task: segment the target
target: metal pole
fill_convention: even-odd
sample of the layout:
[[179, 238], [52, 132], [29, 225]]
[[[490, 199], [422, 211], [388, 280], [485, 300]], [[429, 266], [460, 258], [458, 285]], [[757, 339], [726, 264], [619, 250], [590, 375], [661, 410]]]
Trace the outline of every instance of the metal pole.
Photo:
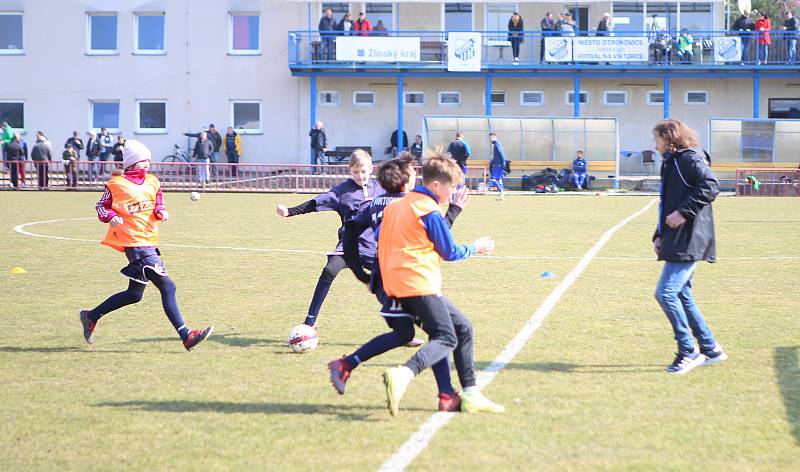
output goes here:
[[669, 115], [670, 102], [671, 98], [670, 91], [670, 79], [668, 76], [664, 76], [663, 83], [664, 92], [663, 95], [663, 119], [665, 120], [669, 119], [670, 113]]
[[403, 113], [404, 91], [404, 77], [400, 74], [397, 78], [397, 151], [400, 152], [403, 150], [403, 135], [404, 131], [403, 126]]
[[574, 90], [573, 111], [573, 115], [576, 119], [580, 117], [580, 77], [576, 75], [574, 78]]
[[[311, 75], [309, 79], [309, 88], [310, 110], [310, 129], [313, 129], [316, 123], [316, 75]], [[315, 150], [311, 148], [310, 164], [317, 164], [316, 159]]]
[[759, 117], [759, 105], [760, 99], [759, 95], [760, 83], [760, 77], [753, 77], [753, 118], [758, 119]]
[[492, 112], [491, 111], [491, 98], [492, 82], [492, 78], [490, 75], [486, 75], [485, 80], [485, 116], [491, 116]]

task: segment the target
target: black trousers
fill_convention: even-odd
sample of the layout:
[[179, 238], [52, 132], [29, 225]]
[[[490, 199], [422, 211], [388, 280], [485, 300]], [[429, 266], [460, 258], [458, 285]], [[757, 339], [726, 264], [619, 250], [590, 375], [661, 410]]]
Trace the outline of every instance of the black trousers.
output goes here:
[[464, 388], [476, 385], [473, 354], [473, 331], [471, 323], [458, 308], [443, 296], [428, 295], [416, 297], [398, 298], [403, 308], [418, 319], [420, 326], [429, 336], [429, 342], [420, 348], [405, 364], [415, 375], [445, 358], [452, 352], [460, 382]]
[[36, 161], [35, 164], [37, 171], [37, 185], [39, 189], [46, 189], [49, 185], [49, 161]]

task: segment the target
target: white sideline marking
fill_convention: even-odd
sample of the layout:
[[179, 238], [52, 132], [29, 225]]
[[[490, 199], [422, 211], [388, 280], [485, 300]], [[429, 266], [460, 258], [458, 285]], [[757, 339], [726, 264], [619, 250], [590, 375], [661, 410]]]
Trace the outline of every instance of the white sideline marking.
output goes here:
[[[658, 199], [653, 199], [641, 209], [627, 217], [605, 232], [595, 244], [588, 250], [575, 267], [553, 290], [545, 299], [525, 325], [488, 367], [477, 374], [477, 386], [482, 390], [492, 381], [497, 373], [508, 365], [511, 360], [517, 355], [550, 313], [566, 290], [570, 287], [599, 251], [617, 231], [629, 222], [648, 210]], [[456, 414], [438, 412], [431, 416], [409, 439], [394, 455], [385, 462], [379, 470], [387, 472], [392, 471], [403, 471], [425, 449], [435, 434], [453, 418]]]
[[[329, 251], [321, 251], [297, 249], [267, 248], [231, 246], [215, 246], [162, 243], [159, 246], [168, 247], [198, 249], [213, 249], [248, 252], [291, 253], [304, 254], [327, 255]], [[26, 227], [45, 224], [72, 221], [81, 221], [96, 220], [95, 216], [82, 218], [59, 219], [31, 222], [18, 225], [14, 227], [14, 231], [27, 236], [48, 239], [94, 243], [100, 244], [100, 240], [75, 238], [40, 234], [27, 231]], [[580, 260], [581, 256], [481, 256], [480, 259], [513, 260]], [[717, 261], [742, 261], [765, 260], [800, 260], [800, 255], [777, 255], [773, 256], [718, 257]], [[655, 256], [639, 257], [627, 257], [597, 256], [593, 259], [602, 260], [631, 261], [653, 261]]]

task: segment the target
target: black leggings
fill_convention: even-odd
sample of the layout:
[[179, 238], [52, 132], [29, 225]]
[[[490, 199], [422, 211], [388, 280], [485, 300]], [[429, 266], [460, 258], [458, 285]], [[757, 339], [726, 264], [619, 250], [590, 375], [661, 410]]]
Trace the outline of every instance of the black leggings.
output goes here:
[[347, 267], [344, 257], [340, 255], [329, 255], [327, 263], [320, 276], [317, 283], [308, 312], [305, 323], [310, 326], [315, 324], [323, 303], [329, 291], [333, 281], [340, 271]]

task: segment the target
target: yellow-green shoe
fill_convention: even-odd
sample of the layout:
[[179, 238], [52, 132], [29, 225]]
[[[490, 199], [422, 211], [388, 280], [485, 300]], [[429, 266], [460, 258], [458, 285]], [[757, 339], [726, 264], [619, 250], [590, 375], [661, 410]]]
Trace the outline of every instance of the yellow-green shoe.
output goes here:
[[505, 407], [499, 404], [493, 402], [486, 397], [479, 391], [472, 391], [470, 392], [462, 392], [461, 397], [462, 395], [461, 411], [467, 413], [501, 413], [505, 412]]
[[387, 400], [387, 404], [389, 411], [392, 416], [397, 416], [399, 409], [399, 404], [410, 382], [413, 378], [406, 367], [399, 367], [387, 368], [383, 375], [383, 380], [386, 388]]

